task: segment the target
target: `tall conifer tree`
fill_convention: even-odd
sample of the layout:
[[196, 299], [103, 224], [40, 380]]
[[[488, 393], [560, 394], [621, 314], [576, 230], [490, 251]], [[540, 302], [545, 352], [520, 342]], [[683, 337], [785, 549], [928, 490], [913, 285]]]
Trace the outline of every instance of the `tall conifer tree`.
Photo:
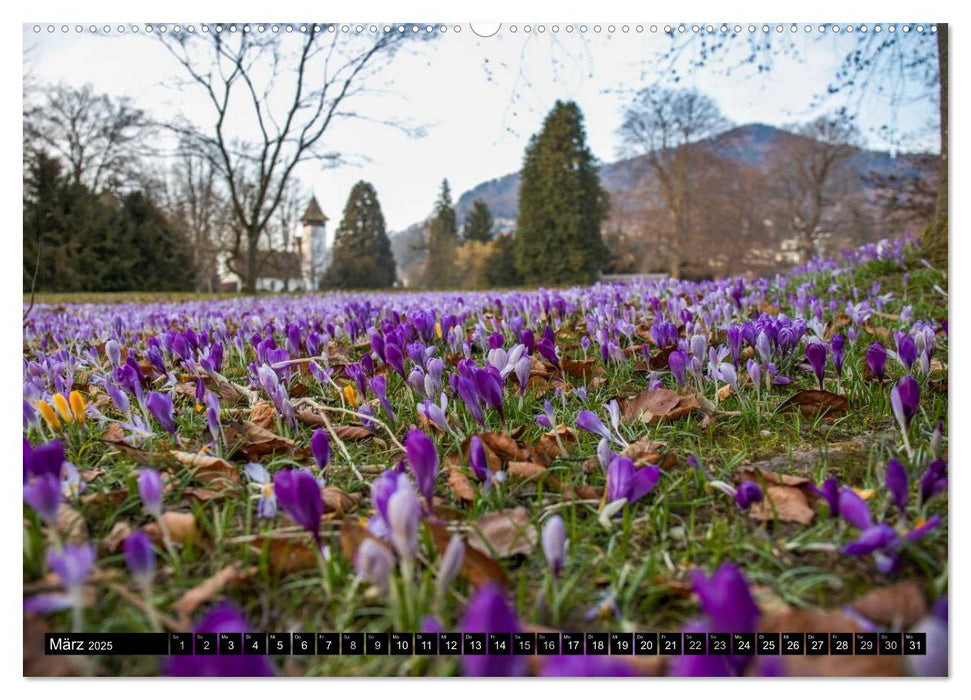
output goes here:
[[377, 288], [393, 286], [395, 279], [395, 263], [386, 231], [385, 222], [375, 190], [369, 182], [359, 181], [353, 188], [344, 209], [342, 220], [336, 232], [331, 263], [323, 278], [323, 286], [344, 289]]
[[464, 236], [465, 240], [473, 240], [487, 242], [492, 239], [493, 220], [490, 212], [484, 201], [480, 199], [476, 199], [473, 203], [473, 207], [466, 219], [464, 230]]
[[599, 169], [586, 141], [582, 114], [576, 103], [557, 101], [545, 120], [541, 131], [532, 137], [525, 153], [519, 197], [519, 209], [515, 245], [515, 266], [527, 284], [556, 284], [589, 283], [597, 278], [601, 265], [607, 260], [608, 252], [601, 235], [601, 226], [607, 215], [609, 198], [599, 182]]
[[453, 207], [449, 185], [446, 178], [442, 183], [434, 214], [429, 223], [426, 246], [427, 253], [423, 276], [423, 284], [427, 287], [451, 287], [459, 284], [459, 275], [455, 263], [458, 244], [456, 215]]

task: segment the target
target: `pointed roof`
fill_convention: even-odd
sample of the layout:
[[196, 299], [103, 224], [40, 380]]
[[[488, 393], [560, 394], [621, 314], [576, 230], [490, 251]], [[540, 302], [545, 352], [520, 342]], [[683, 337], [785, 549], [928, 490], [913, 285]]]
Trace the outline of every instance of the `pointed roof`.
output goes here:
[[326, 223], [328, 219], [323, 213], [315, 197], [312, 197], [301, 219], [301, 223], [320, 224]]

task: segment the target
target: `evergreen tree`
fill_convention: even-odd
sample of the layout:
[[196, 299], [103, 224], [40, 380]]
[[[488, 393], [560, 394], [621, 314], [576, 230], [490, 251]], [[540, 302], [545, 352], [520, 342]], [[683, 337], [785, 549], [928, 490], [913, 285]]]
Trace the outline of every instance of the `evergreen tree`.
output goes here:
[[598, 165], [586, 144], [582, 113], [575, 102], [557, 102], [545, 120], [541, 132], [532, 137], [525, 153], [519, 196], [519, 209], [515, 242], [515, 264], [524, 281], [530, 284], [555, 284], [588, 283], [593, 281], [609, 255], [601, 235], [601, 226], [607, 215], [609, 198], [599, 182]]
[[439, 197], [435, 207], [435, 212], [429, 224], [426, 247], [427, 251], [423, 277], [423, 285], [429, 287], [455, 287], [459, 282], [455, 260], [456, 250], [458, 246], [457, 229], [457, 219], [452, 203], [448, 180], [443, 180]]
[[492, 243], [493, 249], [488, 261], [486, 279], [490, 287], [514, 287], [522, 284], [523, 280], [515, 265], [515, 239], [512, 234], [506, 232], [496, 236]]
[[341, 222], [336, 232], [331, 263], [323, 278], [322, 286], [345, 289], [391, 287], [395, 281], [395, 263], [385, 226], [385, 222], [375, 190], [369, 182], [359, 181], [353, 188], [346, 204]]
[[485, 202], [480, 199], [476, 199], [473, 204], [473, 207], [466, 219], [464, 230], [464, 236], [465, 240], [473, 240], [486, 242], [492, 239], [493, 220], [490, 212]]
[[103, 288], [122, 291], [129, 290], [173, 291], [193, 289], [196, 274], [183, 232], [168, 219], [158, 206], [140, 190], [124, 195], [117, 213], [117, 222], [109, 233], [105, 258], [114, 264], [103, 272]]

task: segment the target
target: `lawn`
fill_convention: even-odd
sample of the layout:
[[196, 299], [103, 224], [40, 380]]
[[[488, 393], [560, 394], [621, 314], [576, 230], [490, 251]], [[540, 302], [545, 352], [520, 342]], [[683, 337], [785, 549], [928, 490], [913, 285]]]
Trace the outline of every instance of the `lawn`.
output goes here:
[[650, 657], [479, 659], [469, 657], [317, 656], [213, 658], [180, 664], [151, 657], [42, 657], [28, 649], [44, 631], [174, 631], [242, 628], [263, 631], [769, 631], [935, 630], [946, 624], [947, 577], [947, 276], [924, 261], [916, 242], [896, 240], [816, 261], [774, 278], [704, 282], [665, 280], [541, 291], [372, 293], [220, 298], [39, 298], [24, 324], [25, 507], [24, 518], [25, 674], [275, 673], [280, 675], [623, 674], [894, 674], [938, 672], [939, 647], [918, 667], [897, 657]]

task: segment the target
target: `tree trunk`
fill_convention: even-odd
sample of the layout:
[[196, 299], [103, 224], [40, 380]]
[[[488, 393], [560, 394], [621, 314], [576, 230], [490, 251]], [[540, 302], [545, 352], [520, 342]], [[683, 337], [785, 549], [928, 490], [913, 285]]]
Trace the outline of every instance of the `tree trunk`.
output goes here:
[[250, 231], [247, 237], [248, 244], [247, 248], [246, 269], [246, 273], [243, 286], [243, 291], [247, 293], [254, 293], [256, 290], [256, 284], [259, 273], [257, 244], [259, 235], [258, 231], [254, 233]]
[[816, 250], [815, 243], [811, 229], [807, 229], [802, 233], [803, 263], [807, 262], [815, 256]]
[[925, 245], [928, 258], [938, 264], [946, 267], [948, 258], [948, 95], [948, 23], [938, 23], [937, 28], [937, 35], [939, 70], [940, 155], [938, 190], [935, 219], [926, 236]]

